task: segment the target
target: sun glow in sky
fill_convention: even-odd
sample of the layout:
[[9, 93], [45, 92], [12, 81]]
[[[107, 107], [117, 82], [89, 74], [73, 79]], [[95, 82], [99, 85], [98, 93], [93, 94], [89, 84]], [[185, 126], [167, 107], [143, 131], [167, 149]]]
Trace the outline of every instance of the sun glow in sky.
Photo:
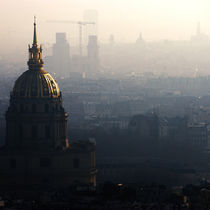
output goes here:
[[9, 49], [18, 48], [25, 49], [25, 46], [32, 41], [33, 20], [33, 16], [37, 15], [38, 35], [38, 40], [42, 43], [53, 43], [55, 40], [55, 32], [66, 32], [70, 41], [76, 43], [77, 37], [77, 28], [71, 25], [63, 24], [50, 24], [45, 21], [53, 19], [62, 20], [82, 20], [84, 10], [91, 9], [97, 10], [99, 18], [98, 20], [99, 26], [98, 34], [101, 41], [106, 41], [110, 34], [114, 34], [117, 41], [134, 42], [141, 31], [145, 40], [176, 39], [174, 40], [190, 39], [191, 35], [195, 33], [197, 21], [200, 21], [202, 33], [210, 35], [210, 0], [0, 0], [1, 5], [0, 10], [0, 24], [1, 28], [0, 33], [0, 44], [4, 50]]

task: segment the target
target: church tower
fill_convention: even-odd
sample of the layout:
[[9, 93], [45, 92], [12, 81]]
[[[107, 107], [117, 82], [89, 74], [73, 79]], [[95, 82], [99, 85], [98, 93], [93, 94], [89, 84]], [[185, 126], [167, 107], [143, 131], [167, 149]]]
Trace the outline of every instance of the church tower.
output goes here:
[[23, 73], [16, 81], [10, 97], [10, 104], [6, 114], [6, 147], [8, 148], [26, 150], [42, 150], [63, 149], [68, 147], [67, 128], [67, 118], [68, 116], [62, 105], [62, 96], [57, 83], [49, 73], [43, 68], [42, 51], [42, 47], [37, 44], [36, 22], [34, 20], [34, 28], [33, 43], [31, 47], [29, 44], [29, 51], [28, 70]]

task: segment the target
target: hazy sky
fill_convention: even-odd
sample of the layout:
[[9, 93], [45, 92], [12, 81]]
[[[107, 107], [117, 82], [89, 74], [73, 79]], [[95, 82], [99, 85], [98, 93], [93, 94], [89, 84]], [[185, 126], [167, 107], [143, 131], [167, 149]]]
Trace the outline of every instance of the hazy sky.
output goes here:
[[78, 27], [70, 24], [50, 24], [45, 21], [52, 19], [63, 20], [82, 20], [84, 10], [90, 9], [94, 9], [98, 11], [99, 19], [99, 40], [106, 41], [111, 33], [115, 35], [116, 40], [126, 42], [135, 41], [141, 31], [145, 40], [174, 39], [190, 39], [190, 36], [195, 33], [197, 21], [200, 21], [202, 30], [206, 34], [210, 35], [210, 0], [0, 0], [0, 28], [0, 41], [1, 49], [7, 50], [20, 48], [25, 49], [32, 40], [33, 20], [35, 14], [37, 17], [38, 37], [39, 43], [52, 43], [55, 39], [55, 32], [67, 32], [69, 40], [76, 43], [78, 39]]

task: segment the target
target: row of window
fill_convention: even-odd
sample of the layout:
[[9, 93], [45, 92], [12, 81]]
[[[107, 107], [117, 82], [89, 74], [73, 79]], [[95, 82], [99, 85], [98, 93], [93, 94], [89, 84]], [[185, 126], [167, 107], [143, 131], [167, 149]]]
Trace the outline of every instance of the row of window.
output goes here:
[[[20, 105], [20, 111], [21, 113], [28, 112], [29, 110], [29, 107], [27, 105], [21, 104]], [[30, 110], [32, 113], [36, 113], [38, 112], [37, 107], [37, 105], [36, 104], [32, 104], [31, 106], [31, 110]], [[45, 104], [44, 107], [44, 111], [45, 113], [49, 113], [51, 111], [50, 108], [49, 104]], [[56, 104], [54, 109], [55, 109], [55, 112], [56, 110], [57, 112], [59, 108], [58, 104]], [[52, 110], [53, 112], [54, 110]]]
[[[33, 125], [31, 128], [30, 134], [31, 138], [35, 138], [34, 139], [38, 137], [39, 136], [38, 133], [38, 127], [37, 125]], [[50, 125], [45, 125], [45, 130], [44, 128], [45, 132], [45, 136], [46, 138], [50, 138], [51, 136], [51, 134]], [[19, 127], [19, 136], [20, 138], [24, 137], [23, 132], [23, 127], [21, 124]]]
[[[52, 163], [51, 164], [51, 159], [46, 157], [42, 158], [40, 158], [40, 167], [43, 168], [47, 168], [51, 167]], [[73, 167], [74, 169], [78, 169], [80, 166], [80, 160], [78, 158], [74, 158], [73, 161]], [[17, 167], [17, 163], [16, 159], [10, 159], [10, 167], [11, 169], [15, 169]]]

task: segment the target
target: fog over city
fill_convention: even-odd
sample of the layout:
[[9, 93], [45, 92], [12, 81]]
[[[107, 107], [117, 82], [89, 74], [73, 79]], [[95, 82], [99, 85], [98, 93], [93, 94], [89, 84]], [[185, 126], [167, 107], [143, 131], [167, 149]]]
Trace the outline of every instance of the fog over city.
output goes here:
[[210, 203], [210, 54], [210, 0], [63, 0], [0, 0], [0, 91], [0, 169], [0, 202], [0, 208], [13, 209], [101, 209], [161, 209], [209, 209]]
[[114, 34], [118, 42], [134, 42], [138, 36], [140, 31], [143, 33], [146, 41], [154, 41], [167, 39], [172, 40], [188, 40], [195, 31], [195, 25], [201, 21], [203, 30], [206, 34], [210, 33], [209, 24], [210, 26], [210, 6], [208, 0], [160, 0], [134, 0], [130, 1], [126, 0], [117, 0], [113, 1], [109, 0], [79, 0], [75, 1], [63, 0], [47, 0], [43, 1], [39, 0], [22, 0], [18, 1], [8, 0], [1, 0], [1, 7], [0, 9], [2, 17], [0, 21], [1, 27], [1, 35], [0, 44], [8, 53], [8, 48], [14, 49], [19, 48], [23, 50], [25, 45], [29, 43], [30, 39], [29, 40], [31, 29], [29, 26], [32, 19], [32, 14], [37, 16], [40, 31], [39, 35], [41, 43], [53, 43], [55, 40], [53, 33], [61, 31], [68, 33], [68, 38], [72, 45], [76, 45], [76, 27], [73, 25], [57, 24], [51, 25], [46, 22], [48, 20], [83, 20], [83, 11], [92, 9], [97, 10], [99, 14], [98, 22], [99, 26], [98, 34], [100, 42], [106, 42], [110, 34]]

